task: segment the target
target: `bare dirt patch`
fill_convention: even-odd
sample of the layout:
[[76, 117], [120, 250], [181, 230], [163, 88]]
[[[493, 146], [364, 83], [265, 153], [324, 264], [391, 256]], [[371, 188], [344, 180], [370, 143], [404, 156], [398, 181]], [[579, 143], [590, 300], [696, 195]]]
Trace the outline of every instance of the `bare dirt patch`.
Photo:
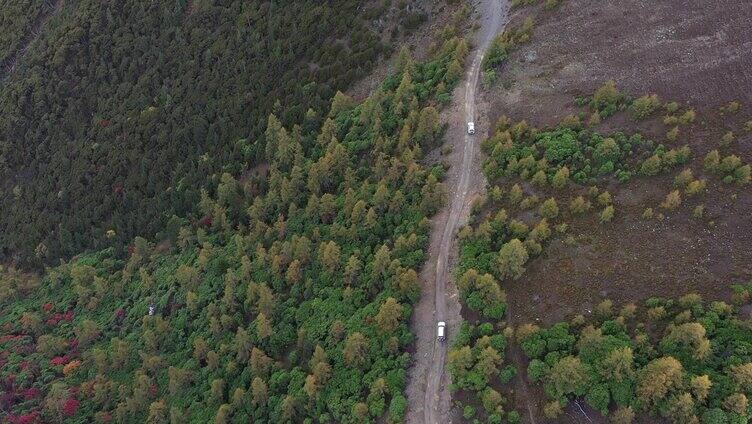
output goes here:
[[752, 7], [750, 2], [695, 0], [657, 2], [646, 0], [565, 0], [558, 9], [546, 11], [540, 6], [517, 9], [512, 14], [510, 26], [519, 25], [527, 16], [536, 16], [532, 42], [521, 46], [512, 56], [500, 75], [501, 82], [492, 94], [497, 114], [503, 113], [515, 118], [531, 120], [536, 123], [551, 123], [574, 111], [573, 97], [592, 92], [607, 79], [614, 79], [619, 87], [636, 94], [653, 93], [686, 103], [697, 108], [715, 108], [733, 99], [752, 105]]

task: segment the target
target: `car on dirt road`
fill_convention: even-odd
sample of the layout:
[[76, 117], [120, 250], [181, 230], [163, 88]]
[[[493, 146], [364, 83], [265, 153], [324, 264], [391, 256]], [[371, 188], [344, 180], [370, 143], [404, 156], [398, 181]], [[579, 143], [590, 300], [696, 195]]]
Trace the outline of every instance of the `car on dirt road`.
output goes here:
[[437, 325], [437, 339], [440, 343], [446, 340], [446, 333], [445, 329], [446, 325], [444, 321], [439, 321]]
[[474, 122], [468, 122], [467, 125], [467, 132], [469, 135], [473, 135], [475, 133]]

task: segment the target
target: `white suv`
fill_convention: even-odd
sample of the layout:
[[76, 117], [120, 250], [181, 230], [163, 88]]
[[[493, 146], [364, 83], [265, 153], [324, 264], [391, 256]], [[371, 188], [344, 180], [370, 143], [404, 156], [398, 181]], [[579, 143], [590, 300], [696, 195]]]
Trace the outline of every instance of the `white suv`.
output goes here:
[[474, 122], [468, 122], [467, 125], [467, 133], [471, 135], [472, 135], [475, 133]]
[[445, 329], [446, 325], [445, 322], [441, 321], [437, 323], [437, 339], [440, 343], [446, 340], [446, 334]]

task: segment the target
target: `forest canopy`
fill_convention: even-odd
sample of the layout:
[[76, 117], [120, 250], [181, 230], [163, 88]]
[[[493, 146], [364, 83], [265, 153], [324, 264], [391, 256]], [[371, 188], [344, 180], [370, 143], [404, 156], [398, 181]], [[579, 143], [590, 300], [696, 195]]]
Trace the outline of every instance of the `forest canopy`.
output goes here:
[[125, 256], [112, 247], [73, 258], [39, 276], [8, 267], [0, 269], [0, 378], [3, 411], [11, 422], [136, 423], [190, 422], [325, 423], [403, 422], [407, 406], [405, 388], [413, 335], [407, 327], [421, 288], [417, 273], [424, 261], [430, 217], [444, 201], [443, 167], [421, 164], [422, 152], [437, 145], [443, 130], [437, 112], [459, 78], [468, 48], [463, 40], [450, 35], [441, 41], [428, 62], [416, 64], [404, 49], [395, 70], [372, 96], [359, 103], [337, 91], [322, 118], [286, 126], [282, 112], [269, 114], [264, 121], [263, 147], [251, 154], [266, 165], [242, 179], [223, 171], [212, 193], [201, 189], [196, 202], [200, 219], [173, 218], [165, 231], [167, 242], [134, 237]]
[[[0, 93], [0, 219], [0, 257], [30, 263], [52, 262], [85, 250], [126, 245], [135, 235], [160, 236], [172, 216], [187, 217], [196, 212], [202, 187], [213, 193], [224, 172], [237, 176], [263, 161], [264, 133], [269, 113], [274, 113], [287, 128], [297, 123], [307, 132], [323, 123], [333, 93], [367, 74], [389, 46], [371, 29], [358, 0], [277, 2], [273, 1], [80, 1], [63, 3], [7, 78]], [[3, 35], [0, 53], [18, 48], [23, 22], [31, 22], [43, 6], [16, 1], [13, 8], [3, 8], [4, 18], [18, 18], [19, 26], [11, 25]]]

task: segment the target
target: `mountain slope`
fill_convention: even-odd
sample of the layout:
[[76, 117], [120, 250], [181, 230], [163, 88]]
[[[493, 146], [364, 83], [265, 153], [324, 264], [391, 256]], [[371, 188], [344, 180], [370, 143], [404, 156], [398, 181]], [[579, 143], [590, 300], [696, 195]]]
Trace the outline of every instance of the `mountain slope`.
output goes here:
[[332, 94], [365, 75], [389, 47], [370, 27], [372, 11], [351, 0], [331, 2], [304, 1], [285, 4], [261, 1], [187, 2], [96, 1], [67, 2], [49, 23], [0, 89], [0, 207], [0, 251], [3, 257], [30, 263], [70, 256], [86, 249], [125, 244], [136, 235], [155, 236], [173, 215], [184, 217], [195, 211], [202, 186], [213, 191], [222, 172], [240, 173], [263, 160], [264, 132], [267, 115], [273, 111], [290, 130], [295, 123], [307, 130], [321, 124]]
[[0, 279], [0, 380], [4, 411], [12, 422], [256, 422], [263, 423], [298, 422], [308, 418], [323, 422], [363, 423], [383, 419], [402, 421], [406, 407], [404, 389], [412, 337], [407, 324], [421, 287], [416, 270], [423, 264], [429, 217], [443, 201], [443, 166], [426, 167], [416, 160], [442, 136], [438, 110], [460, 76], [467, 45], [451, 34], [435, 48], [432, 61], [416, 65], [404, 51], [392, 74], [375, 94], [359, 104], [338, 92], [322, 124], [288, 129], [272, 114], [265, 129], [266, 148], [259, 153], [269, 165], [243, 183], [224, 172], [214, 196], [204, 194], [199, 203], [204, 218], [194, 222], [178, 218], [167, 242], [157, 244], [136, 237], [125, 258], [115, 247], [75, 258], [36, 277], [7, 268]]

